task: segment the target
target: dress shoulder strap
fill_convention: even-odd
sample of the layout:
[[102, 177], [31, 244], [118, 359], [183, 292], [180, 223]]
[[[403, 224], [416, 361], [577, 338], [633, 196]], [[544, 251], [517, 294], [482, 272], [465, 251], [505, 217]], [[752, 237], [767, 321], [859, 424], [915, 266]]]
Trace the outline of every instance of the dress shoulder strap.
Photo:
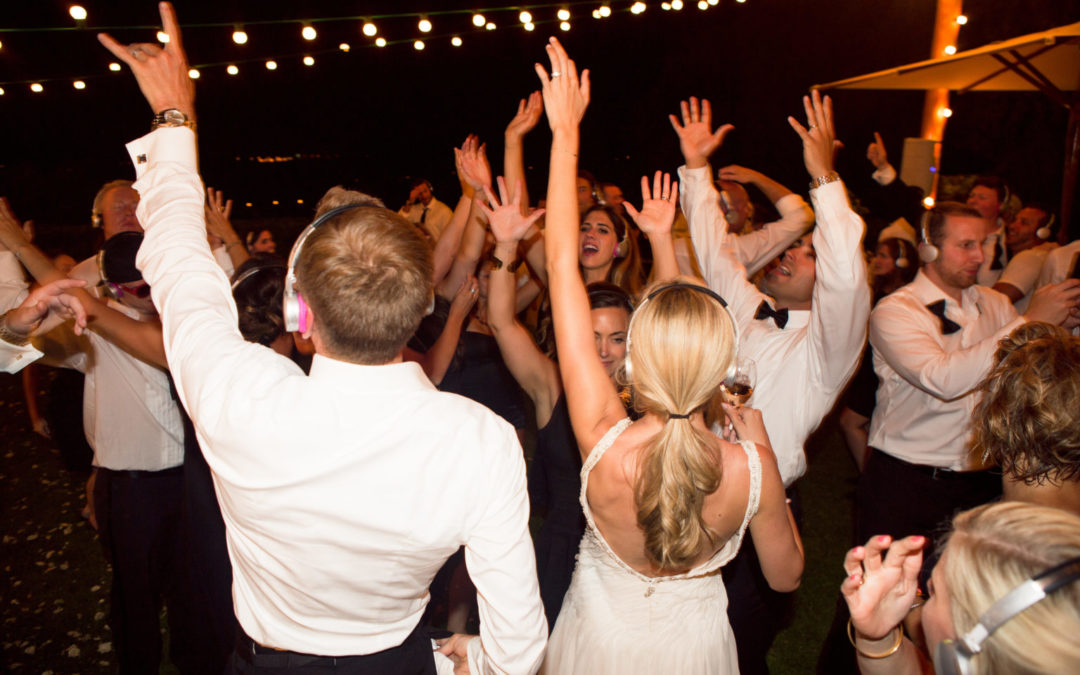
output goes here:
[[613, 444], [618, 437], [633, 421], [628, 418], [623, 418], [610, 428], [592, 449], [581, 470], [582, 482], [582, 495], [585, 495], [585, 478], [591, 471], [599, 461], [603, 455]]
[[750, 477], [749, 493], [746, 511], [740, 531], [740, 536], [758, 510], [760, 499], [762, 480], [762, 469], [760, 457], [755, 443], [744, 439], [740, 444], [747, 456], [747, 461]]

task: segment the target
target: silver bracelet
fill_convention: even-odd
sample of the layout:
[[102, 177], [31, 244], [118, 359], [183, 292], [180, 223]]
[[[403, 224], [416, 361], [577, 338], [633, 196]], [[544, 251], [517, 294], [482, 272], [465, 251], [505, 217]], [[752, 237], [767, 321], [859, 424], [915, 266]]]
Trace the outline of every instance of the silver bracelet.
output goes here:
[[834, 171], [832, 171], [824, 175], [812, 179], [809, 185], [809, 189], [813, 190], [826, 184], [840, 180], [839, 174]]

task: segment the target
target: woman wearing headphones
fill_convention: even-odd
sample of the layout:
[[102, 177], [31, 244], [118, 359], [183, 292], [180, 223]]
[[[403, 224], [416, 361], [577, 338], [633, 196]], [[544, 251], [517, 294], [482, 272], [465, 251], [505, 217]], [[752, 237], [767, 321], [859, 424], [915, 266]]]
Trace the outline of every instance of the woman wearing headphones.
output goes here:
[[[841, 587], [852, 616], [849, 635], [857, 653], [859, 670], [865, 674], [925, 673], [976, 675], [1077, 672], [1080, 655], [1080, 517], [1058, 509], [1017, 502], [1002, 502], [978, 507], [958, 515], [929, 583], [929, 598], [920, 610], [925, 652], [904, 635], [900, 624], [916, 601], [917, 578], [922, 564], [923, 536], [894, 541], [885, 535], [872, 538], [866, 545], [849, 550], [844, 562], [847, 577]], [[933, 670], [925, 668], [932, 658]]]
[[[551, 76], [538, 65], [546, 111], [553, 134], [547, 206], [547, 260], [560, 369], [574, 434], [583, 460], [581, 500], [587, 523], [574, 575], [551, 639], [542, 673], [720, 673], [738, 671], [735, 643], [726, 615], [726, 595], [718, 569], [735, 555], [748, 524], [767, 580], [780, 591], [797, 587], [804, 566], [801, 544], [785, 501], [782, 483], [757, 410], [724, 408], [740, 435], [758, 442], [727, 443], [710, 432], [703, 413], [733, 366], [737, 344], [736, 329], [723, 300], [704, 287], [687, 281], [654, 285], [631, 317], [624, 371], [641, 418], [631, 422], [595, 348], [588, 300], [579, 267], [579, 233], [575, 185], [580, 120], [589, 102], [588, 71], [579, 82], [575, 65], [553, 37], [547, 47], [552, 69]], [[671, 199], [669, 184], [660, 197]]]

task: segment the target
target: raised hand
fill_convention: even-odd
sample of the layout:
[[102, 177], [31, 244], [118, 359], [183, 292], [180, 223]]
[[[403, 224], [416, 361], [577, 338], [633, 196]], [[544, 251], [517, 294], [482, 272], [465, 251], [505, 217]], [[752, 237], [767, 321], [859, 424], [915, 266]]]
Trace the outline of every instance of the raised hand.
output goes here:
[[867, 158], [873, 165], [877, 169], [881, 169], [888, 164], [887, 155], [884, 143], [879, 133], [875, 131], [874, 133], [875, 141], [869, 144], [867, 151]]
[[583, 70], [579, 79], [576, 65], [556, 38], [551, 37], [545, 48], [549, 57], [551, 68], [550, 76], [543, 66], [537, 63], [535, 69], [542, 84], [543, 102], [552, 131], [569, 131], [576, 130], [588, 106], [590, 98], [590, 82], [588, 69]]
[[476, 135], [469, 135], [466, 139], [461, 148], [455, 148], [455, 158], [460, 177], [476, 192], [480, 192], [486, 187], [490, 187], [492, 183], [492, 174], [489, 162], [486, 155], [486, 144], [481, 144]]
[[818, 91], [814, 90], [810, 97], [804, 96], [803, 101], [808, 124], [808, 128], [804, 128], [794, 117], [788, 117], [788, 122], [803, 141], [805, 166], [810, 176], [814, 178], [825, 176], [833, 171], [835, 153], [838, 147], [835, 132], [831, 97], [825, 96], [823, 100]]
[[98, 39], [111, 53], [130, 67], [146, 100], [155, 113], [174, 107], [182, 112], [191, 120], [195, 119], [194, 97], [194, 83], [188, 74], [188, 63], [182, 44], [181, 33], [174, 9], [170, 2], [160, 2], [159, 6], [163, 29], [170, 39], [163, 47], [149, 43], [135, 43], [124, 46], [107, 34], [99, 34]]
[[722, 168], [718, 171], [718, 179], [736, 182], [742, 184], [753, 183], [759, 172], [738, 165], [729, 165]]
[[74, 333], [81, 335], [86, 326], [87, 318], [85, 308], [77, 298], [67, 293], [68, 289], [81, 288], [87, 284], [84, 280], [62, 279], [44, 285], [32, 291], [19, 307], [2, 316], [5, 326], [14, 333], [21, 336], [32, 336], [47, 332], [65, 320], [74, 320]]
[[670, 174], [658, 171], [654, 174], [652, 191], [650, 193], [648, 177], [643, 175], [641, 182], [643, 205], [639, 212], [628, 200], [623, 202], [623, 206], [642, 232], [648, 236], [669, 233], [674, 222], [678, 200], [678, 181], [672, 183]]
[[468, 275], [463, 281], [451, 303], [450, 312], [459, 317], [463, 317], [467, 315], [476, 303], [478, 296], [478, 283], [476, 277], [472, 275]]
[[484, 190], [491, 207], [486, 206], [481, 202], [477, 203], [488, 218], [493, 236], [499, 243], [520, 241], [528, 230], [544, 213], [545, 209], [537, 209], [527, 216], [522, 215], [519, 202], [522, 191], [520, 181], [513, 200], [509, 198], [505, 179], [501, 176], [497, 179], [500, 197], [496, 198], [490, 188], [485, 186]]
[[517, 112], [506, 128], [505, 137], [519, 140], [532, 130], [538, 122], [543, 111], [543, 99], [540, 91], [533, 91], [527, 99], [522, 99], [519, 103]]
[[913, 536], [894, 542], [887, 534], [870, 538], [865, 546], [856, 547], [848, 551], [844, 561], [845, 579], [841, 586], [841, 591], [848, 605], [854, 627], [865, 637], [872, 640], [882, 639], [901, 622], [910, 610], [916, 595], [918, 574], [922, 563], [922, 550], [926, 542], [925, 537]]
[[231, 199], [224, 201], [222, 191], [207, 187], [207, 200], [205, 207], [206, 224], [208, 233], [227, 244], [238, 239], [231, 224], [230, 219], [233, 203]]
[[687, 168], [699, 168], [707, 164], [708, 157], [720, 147], [727, 134], [735, 128], [730, 124], [723, 125], [715, 131], [711, 131], [712, 119], [711, 103], [705, 98], [700, 103], [696, 97], [690, 97], [689, 102], [681, 101], [681, 123], [675, 115], [669, 115], [669, 119], [680, 141], [680, 146]]

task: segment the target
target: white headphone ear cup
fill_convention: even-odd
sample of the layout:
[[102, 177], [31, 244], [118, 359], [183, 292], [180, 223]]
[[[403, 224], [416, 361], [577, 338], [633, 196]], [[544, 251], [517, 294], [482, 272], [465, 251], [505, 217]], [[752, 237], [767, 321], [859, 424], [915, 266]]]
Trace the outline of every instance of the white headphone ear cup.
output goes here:
[[629, 243], [625, 237], [618, 243], [616, 250], [616, 258], [624, 258], [628, 255], [629, 249]]
[[896, 258], [895, 264], [897, 268], [906, 269], [910, 264], [907, 258], [903, 256]]
[[920, 260], [924, 263], [930, 263], [934, 261], [938, 258], [939, 254], [937, 247], [927, 243], [920, 243], [918, 249]]
[[1051, 230], [1048, 226], [1043, 226], [1036, 230], [1036, 235], [1039, 239], [1046, 240], [1050, 238], [1051, 234]]

